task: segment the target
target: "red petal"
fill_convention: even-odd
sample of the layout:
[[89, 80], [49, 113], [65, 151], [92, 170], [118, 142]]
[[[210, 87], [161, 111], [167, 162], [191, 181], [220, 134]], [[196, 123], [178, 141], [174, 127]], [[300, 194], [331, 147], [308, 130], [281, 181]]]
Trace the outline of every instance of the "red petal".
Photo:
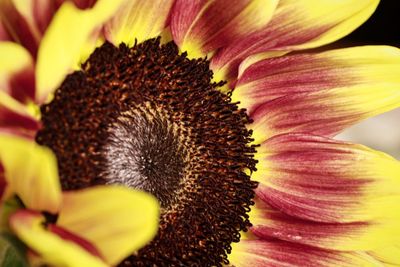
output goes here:
[[0, 21], [0, 41], [6, 41], [11, 40], [11, 38], [8, 33], [6, 29], [1, 20]]

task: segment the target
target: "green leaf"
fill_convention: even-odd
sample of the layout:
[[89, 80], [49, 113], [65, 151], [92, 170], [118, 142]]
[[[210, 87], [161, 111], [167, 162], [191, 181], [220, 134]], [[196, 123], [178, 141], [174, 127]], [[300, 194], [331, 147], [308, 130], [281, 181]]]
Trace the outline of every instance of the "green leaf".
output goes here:
[[20, 199], [16, 196], [15, 196], [8, 199], [2, 203], [2, 206], [0, 210], [0, 231], [3, 232], [7, 232], [10, 230], [8, 224], [9, 216], [17, 210], [23, 208], [25, 208], [24, 207]]
[[0, 267], [28, 267], [29, 265], [26, 259], [25, 254], [26, 249], [24, 245], [14, 236], [9, 233], [2, 233], [0, 236]]

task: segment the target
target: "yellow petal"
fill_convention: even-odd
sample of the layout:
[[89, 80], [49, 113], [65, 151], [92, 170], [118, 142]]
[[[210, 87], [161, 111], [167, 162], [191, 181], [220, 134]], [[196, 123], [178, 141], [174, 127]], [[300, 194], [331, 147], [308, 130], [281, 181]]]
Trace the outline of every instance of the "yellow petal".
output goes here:
[[28, 51], [20, 45], [16, 43], [12, 42], [0, 42], [0, 55], [1, 59], [0, 64], [0, 73], [1, 77], [0, 82], [4, 82], [4, 76], [10, 74], [15, 73], [32, 64], [32, 59]]
[[64, 239], [55, 234], [45, 230], [43, 226], [44, 221], [44, 217], [39, 213], [26, 210], [20, 210], [11, 216], [10, 221], [11, 227], [18, 237], [20, 239], [31, 249], [35, 251], [41, 258], [40, 262], [44, 262], [53, 266], [74, 267], [106, 267], [107, 265], [99, 258], [91, 254], [74, 242]]
[[370, 252], [371, 255], [383, 262], [389, 266], [400, 266], [400, 256], [399, 258], [400, 252], [400, 244], [398, 243], [392, 246], [384, 247], [383, 247], [377, 250]]
[[93, 41], [93, 37], [103, 24], [116, 12], [123, 0], [107, 1], [109, 0], [99, 0], [92, 9], [81, 10], [76, 7], [70, 2], [65, 2], [56, 13], [45, 34], [39, 47], [36, 71], [36, 84], [37, 90], [36, 95], [37, 101], [42, 102], [48, 100], [49, 95], [60, 85], [66, 75], [79, 61], [82, 54], [87, 52], [87, 42]]
[[120, 9], [118, 13], [105, 27], [105, 34], [110, 41], [117, 45], [123, 42], [131, 46], [137, 40], [139, 43], [151, 38], [157, 37], [163, 30], [166, 25], [166, 21], [171, 7], [174, 1], [170, 0], [154, 0], [150, 1], [146, 0], [130, 0]]
[[0, 91], [0, 108], [5, 108], [11, 111], [22, 115], [25, 116], [32, 117], [30, 118], [35, 119], [30, 113], [31, 113], [29, 107], [25, 105], [24, 105], [17, 101], [5, 92], [4, 91]]
[[57, 162], [55, 157], [51, 151], [47, 148], [37, 145], [34, 141], [21, 138], [14, 136], [10, 136], [2, 134], [0, 137], [0, 159], [5, 171], [5, 177], [9, 187], [9, 191], [13, 192], [19, 196], [23, 202], [25, 206], [31, 209], [42, 211], [47, 211], [53, 213], [57, 212], [61, 203], [61, 190], [58, 178], [57, 167]]
[[109, 264], [114, 265], [118, 263], [126, 257], [145, 245], [153, 238], [157, 231], [158, 227], [158, 204], [155, 198], [146, 193], [129, 189], [124, 187], [104, 186], [101, 186], [85, 190], [64, 193], [62, 206], [57, 224], [75, 234], [80, 236], [94, 244]]

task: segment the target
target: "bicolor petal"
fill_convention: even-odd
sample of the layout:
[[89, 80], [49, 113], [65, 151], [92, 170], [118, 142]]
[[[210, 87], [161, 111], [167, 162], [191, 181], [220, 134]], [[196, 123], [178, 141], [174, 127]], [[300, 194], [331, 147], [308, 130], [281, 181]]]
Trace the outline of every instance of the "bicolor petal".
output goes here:
[[250, 214], [250, 219], [253, 225], [251, 232], [258, 237], [264, 239], [277, 239], [293, 243], [314, 247], [336, 251], [365, 251], [383, 249], [396, 243], [400, 242], [400, 238], [398, 238], [399, 228], [395, 220], [385, 223], [374, 221], [367, 222], [365, 221], [346, 223], [337, 222], [335, 223], [327, 223], [297, 218], [293, 216], [287, 215], [270, 206], [266, 205], [262, 200], [256, 200], [256, 204], [253, 208]]
[[141, 42], [158, 36], [166, 26], [170, 10], [174, 2], [173, 0], [158, 0], [154, 1], [140, 0], [131, 0], [126, 2], [120, 9], [116, 16], [113, 17], [110, 22], [107, 23], [105, 27], [105, 32], [106, 38], [118, 46], [122, 42], [128, 44], [126, 45], [131, 46], [136, 42]]
[[5, 133], [22, 136], [33, 140], [36, 134], [40, 127], [40, 123], [31, 113], [28, 106], [26, 106], [17, 101], [4, 92], [0, 91], [0, 132]]
[[75, 234], [82, 237], [95, 245], [103, 256], [108, 264], [115, 265], [135, 251], [149, 242], [156, 234], [158, 227], [158, 203], [156, 199], [149, 194], [139, 191], [135, 191], [122, 187], [103, 186], [80, 191], [64, 193], [62, 208], [60, 212], [57, 224]]
[[35, 89], [34, 66], [33, 59], [27, 50], [19, 44], [11, 42], [0, 42], [0, 58], [2, 59], [0, 63], [0, 91], [5, 92], [22, 103], [24, 103], [34, 100]]
[[35, 57], [37, 53], [38, 46], [42, 35], [37, 26], [35, 22], [33, 11], [34, 6], [33, 1], [24, 1], [6, 0], [2, 0], [0, 3], [0, 16], [8, 32], [15, 41], [26, 47], [29, 52]]
[[234, 101], [240, 100], [242, 107], [247, 108], [250, 116], [254, 121], [252, 128], [259, 133], [256, 142], [262, 142], [264, 138], [258, 139], [261, 135], [265, 138], [285, 132], [308, 132], [319, 135], [333, 136], [349, 126], [369, 117], [391, 110], [400, 106], [400, 52], [398, 48], [383, 46], [367, 46], [341, 49], [316, 54], [296, 55], [260, 61], [247, 69], [241, 76], [232, 97]]
[[287, 267], [303, 266], [316, 267], [334, 267], [338, 266], [345, 267], [363, 266], [368, 267], [376, 267], [381, 266], [381, 264], [365, 253], [357, 252], [346, 252], [328, 251], [286, 242], [269, 240], [241, 240], [240, 242], [232, 245], [232, 254], [228, 256], [230, 261], [234, 266], [241, 267], [254, 266]]
[[371, 85], [371, 88], [377, 87], [376, 91], [387, 88], [388, 84], [400, 89], [400, 51], [398, 48], [385, 46], [361, 46], [356, 47], [332, 50], [326, 52], [311, 54], [299, 54], [267, 59], [258, 62], [248, 67], [241, 72], [232, 95], [232, 101], [241, 101], [241, 107], [246, 108], [250, 116], [257, 107], [267, 102], [286, 95], [291, 95], [301, 93], [310, 93], [331, 90], [337, 88], [341, 88], [349, 92], [349, 88], [360, 87], [364, 85]]
[[323, 137], [313, 136], [305, 134], [287, 134], [272, 138], [263, 143], [257, 152], [258, 166], [258, 171], [253, 174], [252, 178], [260, 182], [256, 194], [262, 202], [258, 202], [250, 215], [253, 225], [252, 232], [262, 238], [276, 238], [287, 241], [328, 249], [347, 251], [358, 250], [373, 250], [400, 242], [400, 228], [398, 224], [400, 217], [400, 208], [398, 204], [400, 197], [400, 162], [382, 153], [377, 152], [360, 145], [355, 145]]
[[252, 178], [261, 183], [256, 190], [257, 195], [266, 202], [289, 215], [303, 219], [322, 222], [342, 222], [383, 221], [400, 217], [400, 207], [396, 204], [400, 196], [400, 163], [393, 158], [381, 152], [375, 151], [364, 146], [306, 134], [287, 134], [272, 138], [261, 144], [256, 156], [259, 161], [257, 167], [258, 171], [253, 174]]
[[67, 236], [67, 231], [62, 234], [57, 231], [53, 232], [49, 231], [44, 228], [45, 219], [40, 213], [28, 210], [19, 210], [10, 217], [10, 224], [11, 228], [19, 238], [21, 240], [40, 257], [40, 262], [52, 265], [53, 266], [64, 266], [77, 267], [81, 266], [100, 267], [104, 267], [108, 266], [98, 257], [89, 251], [76, 239]]
[[55, 213], [59, 210], [61, 203], [61, 189], [58, 178], [57, 167], [57, 161], [50, 149], [37, 145], [33, 140], [29, 140], [14, 136], [1, 134], [0, 137], [0, 159], [3, 166], [9, 194], [16, 194], [27, 208], [40, 211], [46, 211], [51, 213]]
[[97, 35], [103, 25], [118, 9], [124, 0], [111, 1], [103, 0], [98, 0], [93, 8], [82, 10], [78, 8], [71, 2], [66, 2], [61, 6], [49, 25], [40, 45], [38, 53], [36, 72], [36, 100], [40, 103], [48, 101], [51, 94], [60, 84], [67, 74], [75, 67], [79, 64], [82, 55], [86, 54], [88, 45], [95, 47]]
[[335, 1], [326, 0], [322, 1], [318, 0], [281, 0], [272, 19], [265, 29], [249, 35], [235, 42], [218, 52], [212, 59], [211, 66], [217, 78], [224, 79], [231, 79], [237, 75], [239, 64], [248, 57], [252, 55], [252, 58], [248, 58], [246, 64], [250, 64], [259, 59], [283, 54], [290, 51], [315, 47], [332, 42], [348, 34], [366, 21], [376, 8], [380, 0], [357, 0]]
[[218, 0], [210, 1], [193, 1], [177, 0], [171, 15], [171, 30], [174, 40], [183, 52], [188, 52], [189, 57], [202, 57], [213, 51], [249, 34], [265, 27], [270, 20], [277, 5], [278, 1], [274, 0], [260, 0], [252, 1], [246, 0], [222, 1]]

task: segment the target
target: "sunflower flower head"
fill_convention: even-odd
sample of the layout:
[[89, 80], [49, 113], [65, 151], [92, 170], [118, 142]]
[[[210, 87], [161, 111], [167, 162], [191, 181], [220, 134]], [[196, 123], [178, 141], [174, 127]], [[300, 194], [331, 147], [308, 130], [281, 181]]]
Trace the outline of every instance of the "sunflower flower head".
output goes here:
[[21, 261], [31, 265], [74, 266], [395, 266], [400, 264], [396, 256], [400, 243], [400, 163], [390, 156], [363, 146], [332, 139], [336, 134], [359, 121], [400, 106], [400, 51], [393, 46], [364, 46], [313, 53], [292, 52], [321, 46], [343, 37], [368, 19], [378, 5], [378, 0], [347, 0], [341, 1], [281, 0], [189, 1], [182, 0], [128, 1], [22, 1], [0, 0], [0, 168], [0, 187], [2, 194], [1, 225], [10, 253], [18, 254]]

